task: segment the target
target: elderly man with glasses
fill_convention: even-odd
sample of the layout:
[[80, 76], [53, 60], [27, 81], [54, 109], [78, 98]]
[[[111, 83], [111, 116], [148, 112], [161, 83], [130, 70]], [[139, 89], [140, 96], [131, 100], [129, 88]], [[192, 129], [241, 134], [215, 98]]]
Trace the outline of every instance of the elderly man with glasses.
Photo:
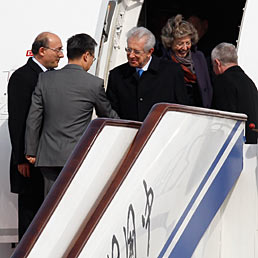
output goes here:
[[44, 194], [43, 180], [42, 176], [38, 169], [31, 165], [29, 163], [25, 158], [24, 151], [24, 138], [26, 121], [31, 102], [31, 97], [37, 83], [39, 74], [48, 70], [51, 70], [57, 67], [60, 59], [64, 57], [62, 50], [62, 43], [59, 37], [55, 34], [48, 32], [41, 32], [36, 38], [32, 45], [32, 49], [33, 57], [30, 57], [25, 65], [15, 71], [10, 78], [8, 85], [8, 108], [9, 118], [8, 123], [12, 149], [10, 165], [10, 174], [11, 192], [18, 194], [18, 228], [19, 238], [20, 240], [37, 212], [43, 201]]
[[143, 27], [135, 27], [130, 30], [127, 35], [127, 48], [125, 49], [127, 56], [128, 62], [117, 67], [110, 71], [107, 89], [107, 95], [111, 103], [112, 107], [122, 119], [134, 120], [139, 121], [143, 121], [154, 104], [162, 102], [184, 104], [188, 104], [188, 99], [184, 84], [183, 71], [179, 65], [168, 60], [162, 60], [152, 54], [154, 50], [155, 38], [153, 34], [147, 29]]

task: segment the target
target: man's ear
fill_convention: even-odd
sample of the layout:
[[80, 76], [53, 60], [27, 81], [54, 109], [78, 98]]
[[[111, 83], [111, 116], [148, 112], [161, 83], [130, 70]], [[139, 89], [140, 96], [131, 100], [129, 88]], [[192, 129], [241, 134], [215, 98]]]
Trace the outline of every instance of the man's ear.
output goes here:
[[215, 59], [214, 61], [216, 66], [217, 66], [217, 68], [220, 72], [221, 68], [221, 61], [219, 59]]
[[224, 68], [220, 60], [219, 59], [215, 59], [214, 61], [216, 68], [218, 72], [218, 74], [222, 74], [224, 72]]
[[40, 56], [44, 56], [45, 54], [46, 49], [44, 47], [40, 47], [38, 53]]
[[87, 57], [85, 52], [82, 57], [83, 57], [83, 61], [86, 62], [87, 62]]
[[87, 63], [88, 61], [88, 52], [85, 52], [82, 56], [83, 61]]
[[86, 62], [87, 62], [90, 55], [91, 55], [87, 50], [83, 55], [85, 63]]
[[151, 48], [149, 51], [149, 52], [151, 56], [154, 50], [154, 48]]

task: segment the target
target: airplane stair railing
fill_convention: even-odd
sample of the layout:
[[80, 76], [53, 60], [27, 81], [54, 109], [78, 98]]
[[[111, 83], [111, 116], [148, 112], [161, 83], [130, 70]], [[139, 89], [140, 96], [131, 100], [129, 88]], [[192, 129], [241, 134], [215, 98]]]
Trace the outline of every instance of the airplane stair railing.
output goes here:
[[50, 257], [63, 257], [76, 237], [80, 230], [85, 219], [90, 213], [94, 206], [98, 205], [98, 200], [102, 198], [102, 194], [109, 185], [113, 176], [113, 172], [128, 150], [141, 124], [138, 122], [108, 119], [95, 119], [90, 124], [74, 150], [34, 219], [12, 256], [16, 258], [27, 257], [43, 258]]
[[[175, 257], [179, 258], [196, 257], [220, 257], [221, 233], [223, 225], [218, 222], [222, 217], [223, 204], [233, 190], [243, 168], [244, 123], [246, 119], [246, 115], [170, 104], [157, 104], [151, 111], [138, 132], [131, 148], [126, 157], [116, 170], [114, 179], [99, 204], [87, 219], [79, 237], [73, 244], [67, 257], [105, 257], [109, 258], [128, 257]], [[214, 256], [210, 255], [213, 250]]]
[[[88, 129], [77, 146], [36, 217], [12, 257], [47, 257], [51, 258], [72, 257], [98, 257], [117, 258], [128, 257], [213, 258], [244, 257], [257, 258], [256, 246], [257, 238], [257, 182], [257, 145], [251, 146], [244, 145], [244, 131], [246, 115], [172, 104], [156, 104], [139, 129], [139, 123], [131, 122], [131, 127], [126, 127], [130, 122], [121, 121], [122, 126], [108, 126], [101, 130], [103, 120], [96, 119]], [[125, 142], [121, 137], [128, 138]], [[241, 245], [244, 239], [245, 244]]]

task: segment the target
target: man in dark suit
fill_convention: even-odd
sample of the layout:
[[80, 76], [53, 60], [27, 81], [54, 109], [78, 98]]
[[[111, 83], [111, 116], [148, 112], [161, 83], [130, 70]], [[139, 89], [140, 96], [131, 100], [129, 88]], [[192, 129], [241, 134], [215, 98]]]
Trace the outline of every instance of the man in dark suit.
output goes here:
[[221, 43], [212, 50], [211, 57], [213, 65], [214, 74], [218, 75], [214, 82], [213, 108], [221, 110], [246, 114], [248, 116], [246, 124], [246, 143], [257, 143], [257, 133], [253, 131], [249, 128], [249, 124], [253, 123], [258, 127], [258, 96], [257, 89], [255, 85], [252, 80], [248, 77], [238, 64], [238, 60], [237, 53], [235, 46], [231, 44], [227, 43]]
[[111, 103], [112, 107], [122, 119], [126, 119], [139, 121], [143, 121], [154, 104], [161, 102], [188, 104], [187, 94], [184, 84], [183, 71], [179, 65], [168, 60], [162, 60], [152, 54], [154, 50], [155, 41], [155, 37], [150, 31], [143, 27], [138, 27], [130, 30], [127, 35], [127, 46], [126, 50], [128, 62], [117, 67], [110, 71], [107, 88], [107, 95]]
[[25, 159], [24, 148], [24, 142], [25, 128], [27, 116], [31, 102], [31, 96], [37, 82], [39, 73], [57, 67], [59, 59], [63, 57], [61, 40], [56, 34], [45, 32], [38, 35], [32, 46], [33, 57], [29, 59], [25, 65], [15, 71], [10, 78], [8, 86], [8, 108], [9, 118], [8, 123], [12, 149], [10, 167], [11, 192], [18, 193], [18, 218], [19, 240], [22, 237], [29, 225], [40, 206], [43, 200], [43, 181], [41, 173]]
[[35, 162], [35, 166], [40, 168], [44, 178], [45, 186], [45, 195], [48, 193], [72, 151], [90, 122], [94, 107], [98, 117], [119, 118], [114, 110], [112, 110], [110, 103], [106, 97], [103, 80], [87, 72], [95, 59], [94, 52], [96, 44], [95, 40], [86, 34], [78, 34], [68, 39], [67, 44], [67, 50], [68, 64], [63, 68], [57, 71], [50, 71], [39, 76], [38, 83], [32, 96], [32, 101], [26, 124], [25, 145], [25, 150], [28, 159], [31, 163]]

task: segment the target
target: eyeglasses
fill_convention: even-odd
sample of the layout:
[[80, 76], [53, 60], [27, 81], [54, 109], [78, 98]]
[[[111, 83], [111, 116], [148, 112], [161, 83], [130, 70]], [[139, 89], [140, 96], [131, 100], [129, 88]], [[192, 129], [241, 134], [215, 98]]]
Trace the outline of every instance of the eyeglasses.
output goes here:
[[136, 56], [141, 54], [145, 52], [143, 51], [137, 50], [130, 48], [125, 48], [125, 50], [127, 53], [128, 54], [134, 53]]
[[90, 54], [93, 58], [93, 62], [97, 59], [93, 56], [95, 55], [89, 52]]
[[49, 49], [57, 53], [63, 52], [63, 48], [55, 48], [45, 47], [43, 48]]

